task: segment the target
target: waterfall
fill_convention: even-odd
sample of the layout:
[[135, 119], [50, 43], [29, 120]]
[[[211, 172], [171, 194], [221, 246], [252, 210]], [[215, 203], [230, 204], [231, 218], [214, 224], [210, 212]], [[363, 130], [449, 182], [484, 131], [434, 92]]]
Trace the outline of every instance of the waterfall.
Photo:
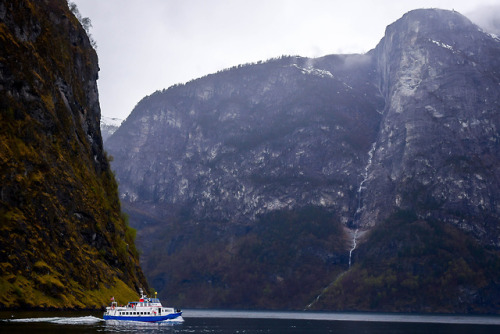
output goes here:
[[352, 253], [355, 249], [357, 244], [356, 245], [356, 240], [358, 232], [358, 229], [356, 229], [353, 237], [353, 243], [352, 247], [349, 252], [349, 269], [351, 266]]
[[304, 310], [312, 309], [311, 308], [312, 306], [319, 301], [319, 300], [329, 289], [335, 282], [343, 276], [346, 272], [342, 272], [326, 287], [322, 290], [320, 294], [309, 304], [306, 306]]
[[376, 142], [374, 142], [371, 147], [371, 148], [368, 153], [368, 161], [366, 166], [365, 167], [363, 174], [362, 173], [363, 178], [359, 185], [357, 193], [358, 200], [358, 204], [357, 209], [355, 215], [355, 221], [356, 219], [356, 215], [360, 214], [360, 213], [362, 206], [361, 202], [362, 198], [362, 190], [365, 188], [364, 185], [368, 178], [368, 173], [370, 166], [371, 168], [374, 153], [376, 148]]
[[[374, 142], [371, 147], [368, 153], [368, 160], [366, 165], [362, 174], [362, 180], [359, 185], [358, 189], [357, 194], [358, 203], [356, 211], [353, 218], [353, 228], [356, 228], [353, 235], [353, 240], [351, 249], [349, 251], [349, 269], [351, 268], [352, 260], [352, 252], [356, 249], [357, 245], [357, 239], [359, 231], [359, 221], [361, 213], [362, 205], [362, 190], [365, 189], [364, 185], [368, 178], [368, 173], [373, 161], [373, 156], [375, 152], [376, 146], [376, 142]], [[332, 285], [344, 275], [348, 271], [344, 271], [337, 276], [329, 285], [324, 288], [321, 292], [311, 303], [306, 306], [305, 310], [311, 309], [313, 305], [317, 303], [322, 296], [329, 290]]]
[[[364, 188], [365, 190], [364, 184], [368, 178], [368, 172], [372, 164], [373, 158], [374, 153], [376, 148], [376, 142], [373, 142], [371, 148], [368, 153], [368, 160], [362, 175], [363, 176], [362, 180], [359, 185], [357, 193], [358, 203], [356, 211], [354, 215], [353, 222], [353, 226], [359, 226], [359, 221], [361, 213], [362, 205], [362, 192]], [[356, 229], [353, 236], [353, 240], [352, 247], [349, 252], [349, 268], [351, 267], [352, 261], [352, 253], [356, 248], [357, 244], [358, 228]]]

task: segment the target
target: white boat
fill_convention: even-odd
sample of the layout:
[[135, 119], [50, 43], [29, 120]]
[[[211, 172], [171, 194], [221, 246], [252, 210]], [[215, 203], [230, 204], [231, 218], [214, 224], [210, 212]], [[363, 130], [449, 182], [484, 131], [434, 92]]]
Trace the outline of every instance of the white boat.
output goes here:
[[183, 321], [182, 316], [182, 312], [183, 311], [168, 307], [163, 307], [159, 299], [157, 298], [149, 298], [144, 294], [142, 289], [140, 289], [140, 297], [139, 301], [130, 302], [125, 306], [118, 306], [113, 297], [111, 300], [111, 306], [107, 306], [103, 316], [104, 320], [138, 321], [143, 322], [157, 322], [169, 320]]

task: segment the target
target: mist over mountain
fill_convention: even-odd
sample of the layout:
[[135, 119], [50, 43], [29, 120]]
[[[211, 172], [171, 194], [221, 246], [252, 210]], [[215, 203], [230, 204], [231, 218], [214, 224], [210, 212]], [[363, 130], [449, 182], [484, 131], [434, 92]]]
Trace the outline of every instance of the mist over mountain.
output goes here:
[[489, 6], [480, 7], [470, 13], [467, 13], [467, 17], [471, 19], [475, 23], [481, 27], [486, 31], [492, 34], [499, 36], [500, 34], [500, 5], [491, 5]]
[[157, 92], [140, 101], [130, 115], [106, 143], [119, 183], [120, 197], [134, 227], [138, 228], [138, 242], [143, 252], [141, 260], [150, 281], [160, 294], [181, 305], [196, 307], [270, 308], [424, 312], [498, 312], [500, 287], [497, 276], [500, 269], [499, 142], [500, 40], [477, 26], [457, 12], [431, 9], [411, 11], [389, 26], [377, 47], [363, 55], [331, 55], [319, 58], [283, 57], [253, 64], [242, 65]]

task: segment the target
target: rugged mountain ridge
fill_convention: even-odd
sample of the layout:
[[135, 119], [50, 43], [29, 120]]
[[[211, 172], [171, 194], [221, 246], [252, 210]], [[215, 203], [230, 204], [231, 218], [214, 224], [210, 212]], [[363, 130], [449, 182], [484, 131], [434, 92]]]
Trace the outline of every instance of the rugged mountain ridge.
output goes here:
[[495, 276], [499, 267], [498, 146], [499, 40], [485, 33], [459, 13], [434, 9], [412, 11], [390, 26], [378, 47], [364, 55], [333, 55], [315, 59], [288, 57], [235, 68], [157, 92], [143, 99], [107, 143], [120, 184], [121, 199], [138, 231], [145, 269], [160, 294], [188, 306], [219, 307], [297, 308], [351, 310], [442, 312], [497, 312], [500, 287]]
[[134, 230], [127, 226], [121, 214], [116, 182], [103, 149], [99, 127], [100, 111], [96, 81], [98, 76], [98, 59], [86, 33], [64, 0], [39, 1], [22, 0], [18, 1], [0, 1], [0, 125], [2, 130], [0, 134], [0, 308], [99, 308], [108, 303], [110, 296], [115, 294], [123, 302], [136, 295], [137, 288], [148, 285], [138, 264], [138, 255], [134, 243]]
[[[372, 58], [362, 55], [329, 56], [314, 60], [297, 57], [286, 57], [268, 62], [234, 69], [200, 79], [184, 86], [177, 86], [145, 98], [106, 145], [115, 159], [114, 168], [119, 178], [123, 201], [143, 205], [153, 216], [162, 217], [177, 209], [189, 213], [187, 219], [247, 222], [257, 215], [277, 209], [290, 209], [311, 204], [330, 208], [342, 215], [343, 222], [347, 223], [356, 208], [355, 189], [352, 185], [361, 182], [359, 175], [366, 164], [366, 154], [375, 138], [382, 101], [375, 86], [370, 80], [373, 70]], [[365, 136], [358, 136], [357, 131], [361, 131]], [[377, 96], [370, 100], [364, 96]]]

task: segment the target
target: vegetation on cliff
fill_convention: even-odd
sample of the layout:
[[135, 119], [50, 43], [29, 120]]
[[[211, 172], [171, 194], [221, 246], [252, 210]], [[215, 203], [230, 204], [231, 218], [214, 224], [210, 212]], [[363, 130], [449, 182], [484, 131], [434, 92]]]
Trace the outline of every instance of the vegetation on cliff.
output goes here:
[[277, 211], [260, 216], [255, 224], [229, 227], [223, 223], [185, 223], [173, 224], [166, 230], [157, 225], [156, 238], [148, 238], [151, 249], [148, 250], [149, 256], [144, 259], [143, 267], [149, 272], [151, 282], [159, 289], [163, 290], [171, 302], [189, 307], [251, 308], [262, 309], [302, 309], [316, 297], [317, 293], [347, 267], [347, 250], [349, 242], [346, 238], [341, 223], [326, 210], [314, 206], [300, 209]]
[[135, 231], [128, 227], [120, 211], [116, 182], [103, 149], [99, 126], [100, 112], [96, 82], [98, 74], [97, 56], [82, 26], [69, 9], [66, 0], [34, 1], [30, 0], [1, 1], [0, 8], [0, 129], [0, 308], [98, 308], [106, 304], [112, 294], [121, 302], [133, 297], [138, 287], [148, 287], [138, 263], [138, 253], [134, 245]]
[[497, 313], [500, 306], [500, 286], [498, 276], [500, 269], [500, 252], [496, 249], [482, 246], [472, 235], [450, 225], [439, 221], [418, 219], [413, 211], [399, 211], [370, 232], [355, 254], [355, 262], [352, 268], [334, 282], [314, 306], [315, 309], [401, 312], [478, 313]]

